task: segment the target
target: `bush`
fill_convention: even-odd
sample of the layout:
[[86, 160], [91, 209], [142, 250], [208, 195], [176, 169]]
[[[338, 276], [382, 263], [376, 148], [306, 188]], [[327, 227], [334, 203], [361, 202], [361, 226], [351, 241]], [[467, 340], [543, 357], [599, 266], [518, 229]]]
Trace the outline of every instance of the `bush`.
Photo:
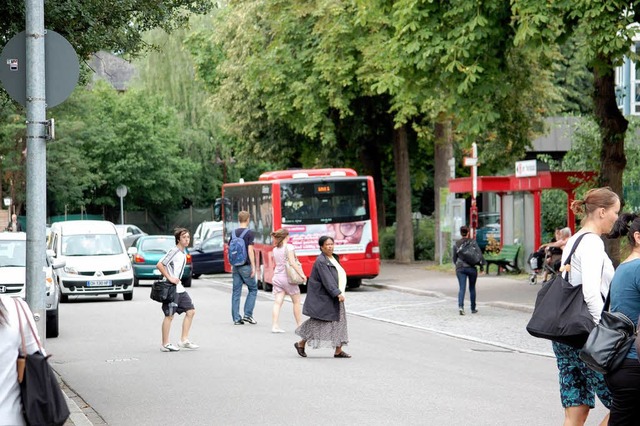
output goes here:
[[[435, 222], [433, 218], [428, 217], [419, 220], [416, 227], [416, 221], [414, 221], [414, 260], [434, 260], [435, 248]], [[395, 259], [395, 246], [396, 226], [394, 225], [381, 231], [379, 236], [380, 246], [381, 259]]]

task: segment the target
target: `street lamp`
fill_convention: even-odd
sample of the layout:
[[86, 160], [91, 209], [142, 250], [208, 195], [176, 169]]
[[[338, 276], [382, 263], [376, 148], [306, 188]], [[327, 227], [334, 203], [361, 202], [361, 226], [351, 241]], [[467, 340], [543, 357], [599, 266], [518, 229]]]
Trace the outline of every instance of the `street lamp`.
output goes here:
[[124, 224], [123, 205], [123, 199], [127, 194], [127, 187], [124, 185], [119, 185], [116, 190], [116, 194], [120, 197], [120, 214], [121, 224]]

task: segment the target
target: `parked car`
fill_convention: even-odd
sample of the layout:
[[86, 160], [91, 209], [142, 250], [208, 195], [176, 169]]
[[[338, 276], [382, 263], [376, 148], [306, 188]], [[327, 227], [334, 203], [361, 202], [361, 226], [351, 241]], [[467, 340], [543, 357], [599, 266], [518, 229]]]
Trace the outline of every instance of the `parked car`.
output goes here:
[[223, 235], [222, 231], [213, 231], [208, 238], [203, 241], [197, 248], [194, 247], [191, 252], [192, 268], [192, 276], [197, 279], [203, 274], [221, 273], [224, 272]]
[[[0, 293], [16, 297], [26, 298], [26, 234], [22, 232], [16, 233], [3, 231], [0, 235]], [[47, 255], [45, 265], [45, 291], [46, 329], [45, 333], [47, 338], [59, 337], [59, 313], [60, 291], [53, 278], [53, 269], [64, 267], [64, 262], [54, 263]]]
[[122, 240], [117, 233], [115, 226], [111, 222], [92, 220], [78, 220], [72, 221], [57, 222], [52, 225], [50, 240], [48, 244], [49, 254], [56, 262], [66, 261], [64, 267], [54, 271], [54, 278], [61, 291], [61, 299], [63, 303], [68, 301], [70, 295], [103, 295], [107, 294], [112, 297], [122, 294], [125, 300], [133, 300], [133, 275], [131, 263]]
[[[176, 246], [175, 237], [171, 235], [153, 235], [139, 237], [128, 251], [132, 262], [134, 281], [134, 286], [138, 286], [141, 280], [149, 280], [153, 281], [161, 279], [162, 275], [156, 266], [159, 260], [171, 249]], [[187, 253], [187, 261], [181, 279], [183, 286], [187, 287], [191, 286], [192, 263], [191, 254]]]
[[118, 234], [122, 239], [125, 244], [125, 247], [128, 249], [138, 237], [142, 236], [147, 234], [135, 225], [127, 224], [123, 224], [119, 225], [115, 225]]
[[501, 229], [500, 224], [500, 213], [494, 212], [482, 212], [478, 214], [478, 228], [476, 231], [476, 239], [480, 248], [484, 251], [491, 237], [498, 243], [500, 243], [500, 233]]
[[220, 221], [204, 221], [198, 225], [192, 237], [193, 247], [198, 247], [204, 240], [208, 238], [209, 234], [214, 231], [222, 231], [223, 227], [223, 223]]

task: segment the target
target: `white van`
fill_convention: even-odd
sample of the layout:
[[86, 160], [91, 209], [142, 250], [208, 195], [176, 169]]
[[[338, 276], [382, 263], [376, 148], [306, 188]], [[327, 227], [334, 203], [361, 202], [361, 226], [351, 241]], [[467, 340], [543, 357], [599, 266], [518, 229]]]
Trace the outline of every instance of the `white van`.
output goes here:
[[221, 230], [223, 229], [223, 221], [204, 221], [198, 225], [192, 237], [193, 248], [199, 248], [200, 244], [214, 231]]
[[119, 236], [113, 223], [106, 221], [85, 220], [57, 222], [51, 225], [51, 234], [47, 248], [49, 256], [58, 261], [65, 260], [65, 267], [53, 272], [61, 290], [61, 302], [67, 302], [70, 295], [100, 295], [109, 294], [112, 298], [122, 293], [125, 300], [133, 300], [133, 273], [130, 261], [123, 242]]

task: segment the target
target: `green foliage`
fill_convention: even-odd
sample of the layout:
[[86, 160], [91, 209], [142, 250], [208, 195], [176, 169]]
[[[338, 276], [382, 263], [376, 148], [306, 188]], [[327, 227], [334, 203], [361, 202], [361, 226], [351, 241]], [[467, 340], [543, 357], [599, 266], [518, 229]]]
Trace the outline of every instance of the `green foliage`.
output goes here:
[[[414, 256], [416, 261], [427, 260], [434, 260], [435, 246], [435, 222], [433, 218], [430, 217], [419, 220], [417, 226], [414, 220]], [[379, 236], [381, 259], [391, 259], [395, 258], [395, 237], [396, 229], [395, 225], [386, 228], [380, 231]]]

